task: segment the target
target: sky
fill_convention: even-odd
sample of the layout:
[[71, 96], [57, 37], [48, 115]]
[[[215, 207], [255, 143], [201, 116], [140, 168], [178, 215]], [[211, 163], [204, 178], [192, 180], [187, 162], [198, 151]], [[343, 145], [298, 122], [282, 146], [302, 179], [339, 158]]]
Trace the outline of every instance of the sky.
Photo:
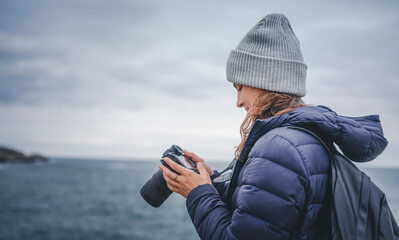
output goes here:
[[225, 64], [230, 51], [235, 48], [244, 35], [263, 17], [270, 13], [282, 13], [287, 16], [300, 42], [305, 61], [308, 66], [306, 103], [328, 106], [341, 115], [352, 116], [379, 114], [385, 135], [389, 142], [387, 150], [370, 165], [383, 166], [399, 166], [399, 105], [399, 67], [399, 1], [246, 1], [224, 0], [216, 1], [92, 0], [26, 1], [0, 0], [0, 145], [20, 150], [28, 154], [39, 153], [54, 157], [77, 157], [107, 159], [158, 159], [165, 149], [175, 144], [194, 152], [206, 159], [231, 161], [235, 148], [240, 142], [239, 127], [247, 112], [236, 107], [236, 94], [232, 84], [225, 79]]

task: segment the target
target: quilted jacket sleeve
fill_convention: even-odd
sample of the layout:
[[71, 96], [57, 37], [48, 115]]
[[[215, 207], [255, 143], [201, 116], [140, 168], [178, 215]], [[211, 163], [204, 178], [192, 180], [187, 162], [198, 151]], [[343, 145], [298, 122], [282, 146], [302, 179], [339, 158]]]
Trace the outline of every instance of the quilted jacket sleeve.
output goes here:
[[288, 239], [300, 220], [301, 212], [305, 204], [308, 179], [300, 151], [287, 139], [278, 135], [260, 138], [250, 152], [248, 159], [242, 171], [242, 179], [233, 195], [233, 200], [237, 206], [234, 211], [230, 211], [220, 197], [216, 189], [210, 184], [201, 185], [191, 191], [186, 202], [189, 214], [201, 239]]
[[213, 184], [217, 191], [220, 196], [220, 197], [222, 200], [222, 201], [226, 202], [227, 196], [227, 191], [229, 184], [230, 183], [222, 182], [220, 183], [213, 183]]

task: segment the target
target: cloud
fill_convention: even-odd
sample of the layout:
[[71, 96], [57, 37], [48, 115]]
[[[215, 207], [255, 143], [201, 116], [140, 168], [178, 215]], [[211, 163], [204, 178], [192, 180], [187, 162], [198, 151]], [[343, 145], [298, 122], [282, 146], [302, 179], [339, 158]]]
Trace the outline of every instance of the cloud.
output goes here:
[[138, 156], [157, 156], [174, 141], [212, 157], [232, 156], [232, 148], [239, 143], [238, 129], [245, 113], [235, 109], [235, 94], [231, 85], [225, 79], [225, 63], [229, 53], [249, 29], [267, 13], [282, 12], [287, 15], [301, 43], [306, 63], [309, 65], [306, 102], [324, 104], [345, 115], [364, 115], [377, 112], [381, 115], [385, 132], [390, 141], [385, 162], [395, 164], [393, 157], [399, 147], [398, 129], [395, 124], [399, 118], [397, 68], [399, 59], [398, 32], [399, 18], [397, 14], [399, 4], [395, 1], [358, 1], [329, 3], [314, 1], [297, 2], [289, 1], [217, 1], [186, 2], [179, 0], [169, 2], [159, 1], [74, 1], [45, 1], [35, 2], [1, 1], [0, 7], [0, 138], [15, 146], [21, 146], [28, 151], [40, 150], [54, 155]]

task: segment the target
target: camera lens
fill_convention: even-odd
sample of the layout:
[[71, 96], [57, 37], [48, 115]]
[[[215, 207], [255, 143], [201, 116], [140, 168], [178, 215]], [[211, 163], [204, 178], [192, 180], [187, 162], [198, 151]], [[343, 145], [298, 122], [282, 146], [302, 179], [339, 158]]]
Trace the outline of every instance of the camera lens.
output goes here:
[[140, 193], [144, 200], [152, 206], [156, 208], [160, 206], [170, 195], [172, 192], [167, 186], [167, 184], [163, 177], [163, 174], [161, 170], [158, 170], [147, 182], [142, 188], [141, 187]]

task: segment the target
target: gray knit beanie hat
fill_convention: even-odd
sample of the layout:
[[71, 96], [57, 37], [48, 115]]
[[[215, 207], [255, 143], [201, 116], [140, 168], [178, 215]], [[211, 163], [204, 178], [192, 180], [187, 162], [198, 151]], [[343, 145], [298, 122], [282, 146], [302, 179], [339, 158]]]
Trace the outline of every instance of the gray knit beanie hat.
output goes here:
[[270, 14], [261, 19], [245, 36], [234, 50], [232, 50], [227, 61], [226, 73], [228, 81], [239, 84], [281, 93], [288, 93], [300, 96], [306, 95], [306, 73], [307, 67], [304, 62], [300, 47], [299, 41], [295, 35], [287, 18], [281, 14]]

